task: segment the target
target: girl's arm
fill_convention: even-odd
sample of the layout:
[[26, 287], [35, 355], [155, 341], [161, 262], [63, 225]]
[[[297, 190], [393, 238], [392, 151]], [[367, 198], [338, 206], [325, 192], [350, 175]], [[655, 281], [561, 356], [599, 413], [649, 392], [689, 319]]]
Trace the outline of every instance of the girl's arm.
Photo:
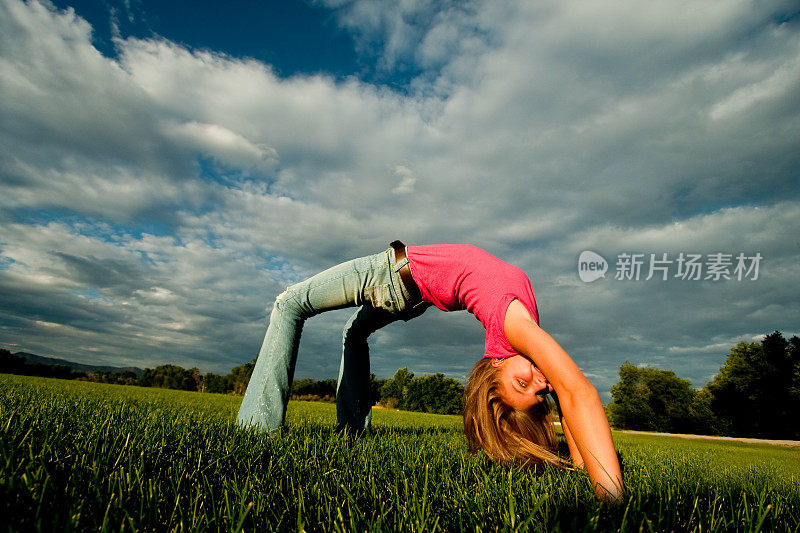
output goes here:
[[584, 461], [576, 444], [566, 421], [563, 415], [557, 393], [553, 392], [552, 396], [555, 403], [560, 420], [561, 427], [567, 443], [574, 468], [583, 468], [584, 464]]
[[572, 436], [565, 418], [561, 416], [561, 425], [569, 450], [573, 463], [574, 468], [582, 468], [584, 465], [584, 460]]
[[558, 395], [563, 415], [576, 448], [593, 483], [598, 498], [615, 500], [620, 498], [624, 489], [621, 473], [608, 422], [597, 391], [558, 343], [538, 326], [522, 303], [514, 299], [507, 309], [504, 325], [506, 337], [514, 349], [531, 358], [553, 387]]
[[574, 468], [584, 468], [584, 461], [575, 442], [562, 411], [557, 393], [554, 390], [551, 395], [555, 403], [557, 412], [560, 420], [561, 427], [567, 443]]

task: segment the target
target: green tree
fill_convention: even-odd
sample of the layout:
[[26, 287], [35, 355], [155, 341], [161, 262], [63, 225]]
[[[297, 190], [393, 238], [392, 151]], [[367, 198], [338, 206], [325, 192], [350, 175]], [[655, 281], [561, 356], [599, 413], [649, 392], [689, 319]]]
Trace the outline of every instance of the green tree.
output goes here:
[[86, 376], [81, 372], [73, 372], [69, 366], [57, 364], [30, 363], [23, 357], [12, 353], [3, 348], [0, 352], [0, 372], [48, 377], [63, 379], [73, 379]]
[[153, 369], [146, 368], [143, 372], [138, 381], [138, 385], [181, 390], [196, 390], [196, 385], [192, 377], [191, 372], [179, 366], [169, 364], [167, 365], [160, 365]]
[[0, 349], [0, 372], [7, 373], [23, 373], [26, 366], [26, 360], [22, 357], [14, 355], [8, 350], [4, 349]]
[[447, 378], [442, 372], [412, 379], [408, 384], [405, 396], [405, 409], [409, 410], [443, 414], [457, 414], [461, 412], [464, 388], [459, 382], [451, 378]]
[[385, 382], [381, 388], [380, 395], [383, 402], [388, 406], [403, 409], [405, 408], [405, 399], [409, 384], [414, 378], [414, 374], [404, 367], [397, 370], [393, 377]]
[[211, 372], [204, 374], [203, 381], [206, 392], [215, 393], [226, 393], [232, 391], [231, 381], [225, 376], [221, 376]]
[[230, 374], [229, 373], [231, 384], [231, 389], [234, 394], [240, 395], [244, 395], [255, 365], [256, 359], [255, 357], [252, 362], [241, 365], [233, 368]]
[[193, 367], [186, 372], [188, 372], [188, 376], [191, 381], [192, 390], [200, 392], [206, 392], [206, 387], [202, 375], [197, 367]]
[[620, 380], [611, 390], [613, 400], [607, 407], [609, 422], [615, 427], [623, 429], [654, 429], [652, 422], [654, 415], [653, 410], [649, 403], [650, 389], [641, 370], [627, 361], [619, 369]]
[[320, 399], [331, 398], [335, 398], [337, 383], [336, 379], [315, 380], [310, 378], [293, 381], [291, 388], [291, 396], [306, 396], [317, 397]]
[[707, 394], [698, 396], [698, 391], [692, 389], [689, 381], [678, 377], [674, 372], [648, 367], [637, 367], [626, 361], [619, 369], [620, 381], [610, 389], [614, 400], [608, 407], [607, 411], [611, 425], [619, 428], [669, 432], [714, 433], [718, 427], [709, 406], [709, 398]]
[[707, 386], [712, 396], [712, 409], [725, 425], [726, 433], [738, 436], [796, 439], [800, 437], [800, 339], [792, 337], [788, 342], [779, 331], [766, 336], [761, 343], [740, 343], [732, 349], [719, 373]]

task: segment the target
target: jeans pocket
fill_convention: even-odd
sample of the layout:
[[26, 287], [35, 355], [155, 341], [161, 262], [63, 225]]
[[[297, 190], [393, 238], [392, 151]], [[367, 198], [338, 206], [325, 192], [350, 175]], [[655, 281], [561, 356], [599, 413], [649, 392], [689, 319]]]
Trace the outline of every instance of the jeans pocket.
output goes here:
[[387, 283], [383, 285], [375, 285], [366, 289], [365, 299], [372, 307], [386, 310], [392, 312], [396, 312], [396, 307], [393, 300], [390, 287]]

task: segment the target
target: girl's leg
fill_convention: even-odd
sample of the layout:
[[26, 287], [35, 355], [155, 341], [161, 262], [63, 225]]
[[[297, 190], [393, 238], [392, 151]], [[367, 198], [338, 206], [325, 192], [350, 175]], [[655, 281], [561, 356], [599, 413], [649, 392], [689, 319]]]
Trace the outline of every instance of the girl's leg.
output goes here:
[[371, 423], [371, 408], [370, 371], [368, 337], [374, 332], [390, 323], [399, 319], [407, 321], [420, 315], [428, 308], [426, 304], [398, 313], [392, 313], [366, 305], [355, 312], [348, 321], [343, 332], [343, 350], [336, 395], [337, 411], [337, 424], [339, 429], [347, 429], [357, 434], [368, 431]]
[[283, 421], [296, 359], [300, 336], [305, 319], [290, 299], [285, 291], [276, 299], [269, 321], [269, 325], [238, 414], [237, 420], [241, 426], [253, 425], [268, 431], [277, 430]]
[[368, 338], [373, 332], [398, 319], [398, 315], [366, 305], [358, 309], [350, 318], [343, 331], [343, 349], [336, 394], [337, 414], [337, 425], [339, 429], [347, 429], [357, 435], [369, 430], [372, 404], [370, 386], [370, 372]]
[[241, 426], [254, 425], [269, 431], [276, 430], [283, 423], [296, 361], [301, 331], [306, 319], [324, 311], [365, 304], [394, 314], [404, 308], [405, 302], [396, 289], [398, 277], [392, 270], [394, 259], [388, 251], [350, 261], [331, 268], [289, 288], [277, 298], [270, 317], [270, 323], [237, 418]]

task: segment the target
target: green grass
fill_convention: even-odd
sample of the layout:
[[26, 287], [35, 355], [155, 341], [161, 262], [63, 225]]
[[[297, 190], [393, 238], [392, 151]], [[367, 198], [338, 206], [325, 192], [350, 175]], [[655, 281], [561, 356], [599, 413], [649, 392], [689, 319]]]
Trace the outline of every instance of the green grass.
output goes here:
[[449, 530], [486, 531], [731, 531], [796, 531], [800, 525], [800, 450], [786, 447], [622, 434], [614, 436], [623, 459], [628, 495], [622, 505], [610, 506], [596, 502], [584, 473], [548, 469], [541, 474], [467, 457], [459, 417], [374, 410], [374, 437], [354, 439], [334, 433], [335, 407], [329, 403], [291, 402], [286, 429], [277, 438], [239, 429], [233, 421], [241, 399], [237, 397], [0, 375], [0, 425], [3, 437], [0, 452], [0, 526], [11, 531], [98, 531], [271, 530], [424, 531]]

